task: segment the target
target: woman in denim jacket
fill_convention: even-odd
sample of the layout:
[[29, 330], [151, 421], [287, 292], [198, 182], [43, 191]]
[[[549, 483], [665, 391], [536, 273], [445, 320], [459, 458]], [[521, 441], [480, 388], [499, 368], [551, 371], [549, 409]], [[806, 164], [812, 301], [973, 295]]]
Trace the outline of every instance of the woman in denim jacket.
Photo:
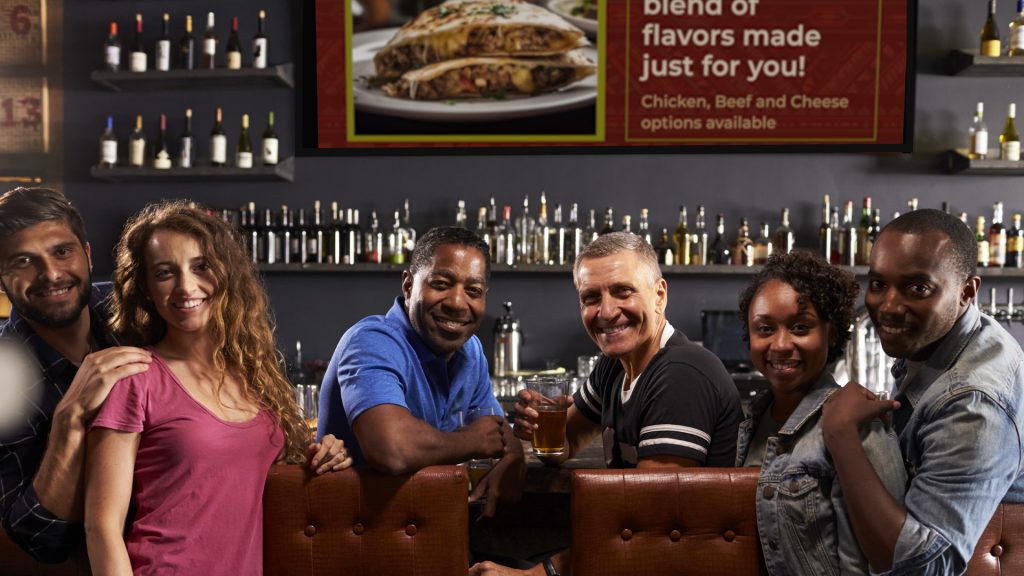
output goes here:
[[[869, 567], [854, 538], [831, 457], [826, 448], [819, 423], [821, 407], [838, 387], [826, 366], [841, 354], [848, 339], [858, 285], [852, 275], [805, 251], [773, 256], [740, 297], [740, 308], [754, 366], [764, 374], [772, 387], [752, 400], [749, 417], [740, 425], [737, 449], [737, 466], [761, 466], [756, 497], [757, 523], [767, 571], [774, 576], [791, 574], [828, 575], [869, 574]], [[906, 486], [906, 475], [894, 432], [878, 420], [862, 436], [864, 448], [888, 490], [901, 500]]]

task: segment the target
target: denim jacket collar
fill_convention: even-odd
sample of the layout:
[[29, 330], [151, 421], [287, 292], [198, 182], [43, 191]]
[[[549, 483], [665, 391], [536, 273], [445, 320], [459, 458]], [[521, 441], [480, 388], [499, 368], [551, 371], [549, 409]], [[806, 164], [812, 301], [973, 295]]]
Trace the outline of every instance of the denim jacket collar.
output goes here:
[[[836, 388], [834, 379], [826, 368], [778, 432], [781, 435], [796, 435], [820, 409], [822, 405]], [[770, 388], [751, 401], [750, 408], [750, 431], [755, 430], [760, 418], [766, 413], [774, 399], [774, 394]]]
[[[981, 326], [979, 309], [969, 305], [967, 310], [963, 313], [951, 329], [942, 339], [938, 346], [910, 382], [900, 383], [901, 393], [910, 401], [911, 407], [917, 406], [930, 385], [942, 374], [948, 371], [968, 345]], [[897, 378], [897, 383], [906, 373], [906, 359], [901, 358], [894, 365], [892, 369], [893, 376]]]

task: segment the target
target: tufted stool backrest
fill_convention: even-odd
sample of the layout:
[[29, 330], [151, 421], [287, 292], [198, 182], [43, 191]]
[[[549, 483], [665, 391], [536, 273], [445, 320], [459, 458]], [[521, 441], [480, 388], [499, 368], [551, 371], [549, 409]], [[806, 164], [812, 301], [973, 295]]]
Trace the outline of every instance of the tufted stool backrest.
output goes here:
[[264, 498], [264, 570], [266, 576], [367, 576], [385, 574], [399, 574], [411, 576], [448, 576], [466, 572], [468, 563], [468, 480], [462, 468], [454, 466], [433, 466], [414, 474], [394, 477], [381, 475], [366, 469], [354, 469], [313, 477], [297, 466], [273, 466], [268, 478]]
[[999, 505], [985, 530], [979, 540], [964, 576], [978, 576], [1019, 575], [1024, 574], [1024, 503], [1004, 503]]
[[577, 576], [632, 576], [637, 574], [665, 576], [748, 576], [763, 574], [755, 511], [755, 493], [759, 470], [755, 468], [691, 468], [664, 470], [579, 470], [574, 472], [572, 483], [572, 575]]

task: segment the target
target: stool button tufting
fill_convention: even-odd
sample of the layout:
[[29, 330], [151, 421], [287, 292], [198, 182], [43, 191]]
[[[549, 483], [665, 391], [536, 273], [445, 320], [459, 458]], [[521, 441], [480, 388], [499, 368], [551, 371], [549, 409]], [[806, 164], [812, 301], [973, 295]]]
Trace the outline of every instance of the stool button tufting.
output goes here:
[[670, 539], [674, 542], [678, 542], [681, 538], [681, 532], [678, 530], [672, 530], [669, 535]]
[[773, 498], [775, 493], [775, 487], [771, 485], [764, 487], [762, 494], [764, 498], [769, 500]]
[[364, 525], [360, 523], [356, 523], [353, 527], [353, 533], [356, 535], [361, 535], [364, 533], [365, 529]]
[[1003, 553], [1003, 547], [999, 544], [997, 544], [992, 547], [991, 552], [992, 555], [997, 558], [1001, 557]]
[[732, 530], [726, 530], [723, 535], [725, 541], [730, 542], [734, 541], [736, 536], [735, 532]]
[[313, 525], [307, 525], [304, 529], [303, 531], [306, 537], [313, 537], [316, 533], [316, 527]]
[[627, 541], [631, 539], [633, 535], [633, 532], [629, 529], [623, 529], [621, 532], [621, 536], [622, 540]]
[[405, 529], [405, 533], [409, 536], [413, 536], [416, 535], [417, 531], [417, 527], [413, 524], [408, 524]]

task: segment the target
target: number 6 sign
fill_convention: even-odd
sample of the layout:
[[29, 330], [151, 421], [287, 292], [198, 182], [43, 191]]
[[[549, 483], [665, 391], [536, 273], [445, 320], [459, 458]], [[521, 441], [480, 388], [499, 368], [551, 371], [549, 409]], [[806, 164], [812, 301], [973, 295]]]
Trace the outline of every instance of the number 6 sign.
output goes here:
[[43, 65], [43, 42], [44, 12], [43, 5], [46, 0], [0, 0], [0, 66]]

